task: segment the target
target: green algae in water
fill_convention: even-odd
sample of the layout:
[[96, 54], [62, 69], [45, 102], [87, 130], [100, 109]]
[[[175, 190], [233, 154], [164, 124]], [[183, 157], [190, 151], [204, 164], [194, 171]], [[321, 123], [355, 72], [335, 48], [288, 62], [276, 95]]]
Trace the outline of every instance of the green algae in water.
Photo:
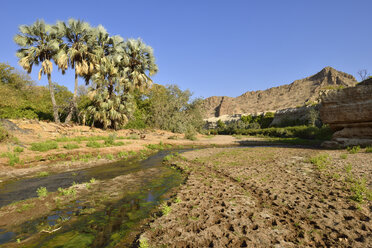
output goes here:
[[32, 247], [113, 247], [120, 242], [132, 231], [136, 228], [141, 220], [145, 219], [159, 202], [163, 199], [162, 196], [172, 188], [180, 184], [183, 180], [182, 175], [178, 172], [169, 168], [162, 168], [162, 174], [157, 178], [153, 178], [149, 181], [145, 181], [143, 187], [139, 190], [135, 192], [128, 192], [124, 198], [115, 203], [113, 203], [106, 207], [104, 211], [99, 211], [87, 216], [80, 216], [78, 220], [62, 228], [68, 231], [60, 233], [51, 234], [47, 237], [42, 238], [37, 245]]
[[74, 231], [70, 231], [59, 235], [50, 240], [45, 243], [42, 247], [51, 247], [55, 248], [59, 247], [68, 248], [75, 248], [80, 247], [78, 248], [92, 247], [89, 245], [91, 245], [95, 237], [93, 234], [83, 233]]

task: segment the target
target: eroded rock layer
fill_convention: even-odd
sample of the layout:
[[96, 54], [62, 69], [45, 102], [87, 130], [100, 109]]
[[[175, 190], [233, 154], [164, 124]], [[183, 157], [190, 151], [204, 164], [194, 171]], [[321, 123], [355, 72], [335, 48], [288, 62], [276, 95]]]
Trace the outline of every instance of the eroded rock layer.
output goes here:
[[356, 145], [361, 145], [363, 146], [372, 145], [372, 78], [361, 83], [355, 87], [348, 88], [341, 90], [332, 92], [322, 97], [322, 106], [320, 110], [320, 116], [323, 122], [330, 125], [336, 131], [333, 136], [332, 141], [326, 142], [323, 145], [327, 147], [344, 147]]

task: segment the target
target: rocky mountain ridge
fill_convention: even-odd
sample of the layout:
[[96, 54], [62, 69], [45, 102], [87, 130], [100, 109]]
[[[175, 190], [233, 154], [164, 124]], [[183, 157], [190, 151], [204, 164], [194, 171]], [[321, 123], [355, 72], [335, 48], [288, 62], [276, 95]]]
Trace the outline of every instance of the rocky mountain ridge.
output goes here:
[[251, 114], [270, 111], [275, 112], [282, 109], [293, 108], [307, 104], [318, 103], [320, 93], [324, 90], [334, 89], [353, 86], [358, 82], [352, 75], [339, 71], [338, 71], [331, 67], [325, 67], [319, 72], [309, 77], [295, 81], [290, 84], [283, 85], [265, 90], [253, 91], [249, 91], [235, 98], [226, 96], [213, 96], [205, 99], [203, 105], [205, 112], [205, 118], [220, 117], [226, 115], [230, 116], [244, 114]]

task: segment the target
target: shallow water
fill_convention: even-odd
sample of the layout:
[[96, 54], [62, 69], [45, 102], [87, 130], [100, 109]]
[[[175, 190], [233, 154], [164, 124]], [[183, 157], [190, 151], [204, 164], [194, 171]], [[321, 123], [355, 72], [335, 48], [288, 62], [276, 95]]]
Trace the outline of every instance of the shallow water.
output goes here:
[[89, 210], [90, 206], [78, 200], [60, 210], [55, 210], [47, 216], [24, 223], [19, 227], [15, 233], [10, 230], [0, 230], [0, 244], [13, 242], [18, 238], [25, 239], [39, 232], [41, 227], [53, 228], [56, 224], [62, 226], [61, 230], [52, 234], [43, 234], [26, 246], [27, 247], [110, 247], [121, 240], [143, 219], [147, 217], [152, 210], [163, 198], [164, 194], [174, 187], [180, 184], [183, 180], [181, 173], [162, 164], [163, 158], [172, 152], [182, 152], [186, 150], [177, 150], [173, 151], [161, 151], [145, 160], [140, 161], [136, 160], [120, 161], [100, 166], [72, 172], [53, 174], [46, 177], [25, 179], [9, 182], [0, 187], [0, 207], [16, 201], [36, 197], [36, 189], [40, 187], [46, 187], [49, 192], [56, 191], [59, 187], [66, 188], [70, 186], [75, 182], [80, 183], [89, 181], [93, 177], [100, 180], [107, 180], [115, 177], [153, 168], [157, 168], [160, 173], [156, 176], [149, 176], [141, 178], [139, 191], [126, 193], [123, 199], [109, 204], [103, 210], [88, 214], [82, 214], [84, 210]]
[[17, 201], [23, 200], [37, 196], [36, 190], [40, 187], [46, 187], [49, 192], [55, 192], [59, 187], [64, 188], [68, 188], [74, 183], [80, 183], [87, 182], [92, 178], [103, 180], [111, 179], [120, 175], [124, 175], [148, 168], [159, 166], [161, 165], [163, 157], [170, 153], [170, 151], [161, 151], [156, 154], [143, 161], [133, 160], [129, 160], [119, 161], [107, 164], [101, 166], [78, 170], [77, 171], [54, 174], [44, 177], [40, 177], [16, 180], [10, 181], [0, 186], [0, 207], [10, 204]]

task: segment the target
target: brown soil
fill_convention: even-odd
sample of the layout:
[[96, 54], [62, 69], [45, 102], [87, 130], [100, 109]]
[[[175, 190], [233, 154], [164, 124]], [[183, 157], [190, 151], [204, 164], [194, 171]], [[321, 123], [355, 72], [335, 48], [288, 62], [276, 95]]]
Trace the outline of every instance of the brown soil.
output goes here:
[[[356, 154], [349, 154], [344, 150], [324, 150], [285, 148], [212, 148], [189, 152], [175, 158], [174, 165], [188, 173], [188, 180], [180, 189], [175, 198], [168, 202], [172, 212], [151, 221], [149, 227], [141, 236], [139, 240], [143, 243], [147, 242], [150, 247], [350, 247], [372, 247], [372, 206], [371, 202], [372, 176], [372, 155], [363, 151]], [[323, 163], [314, 158], [322, 154], [325, 158]], [[355, 196], [360, 192], [360, 198]], [[309, 158], [313, 158], [312, 164]]]
[[[100, 165], [107, 162], [105, 155], [110, 154], [115, 155], [123, 151], [139, 151], [146, 148], [147, 144], [158, 144], [160, 142], [174, 146], [197, 145], [205, 146], [212, 145], [238, 145], [240, 141], [233, 137], [229, 136], [217, 136], [209, 137], [198, 134], [196, 141], [184, 139], [184, 135], [158, 130], [120, 130], [115, 132], [111, 130], [102, 130], [85, 126], [61, 125], [33, 120], [5, 120], [2, 124], [12, 136], [10, 140], [0, 143], [0, 154], [8, 152], [13, 152], [14, 148], [19, 146], [25, 149], [19, 155], [21, 162], [10, 167], [8, 158], [0, 156], [0, 183], [10, 179], [29, 176], [34, 176], [43, 171], [52, 172], [70, 171]], [[86, 146], [87, 141], [81, 141], [78, 145], [79, 149], [68, 150], [62, 147], [65, 145], [71, 143], [77, 144], [77, 142], [58, 142], [58, 149], [50, 150], [46, 152], [32, 151], [30, 148], [32, 143], [54, 140], [61, 137], [69, 137], [67, 138], [79, 137], [102, 136], [107, 137], [112, 134], [125, 138], [116, 141], [122, 141], [125, 145], [99, 148], [91, 148]], [[87, 155], [88, 153], [92, 158], [89, 162], [79, 161], [73, 161], [72, 156]], [[134, 139], [127, 139], [134, 135], [142, 138]], [[102, 159], [96, 159], [97, 155], [101, 155]], [[256, 138], [252, 138], [249, 140], [263, 140]], [[103, 143], [102, 140], [97, 142]]]

